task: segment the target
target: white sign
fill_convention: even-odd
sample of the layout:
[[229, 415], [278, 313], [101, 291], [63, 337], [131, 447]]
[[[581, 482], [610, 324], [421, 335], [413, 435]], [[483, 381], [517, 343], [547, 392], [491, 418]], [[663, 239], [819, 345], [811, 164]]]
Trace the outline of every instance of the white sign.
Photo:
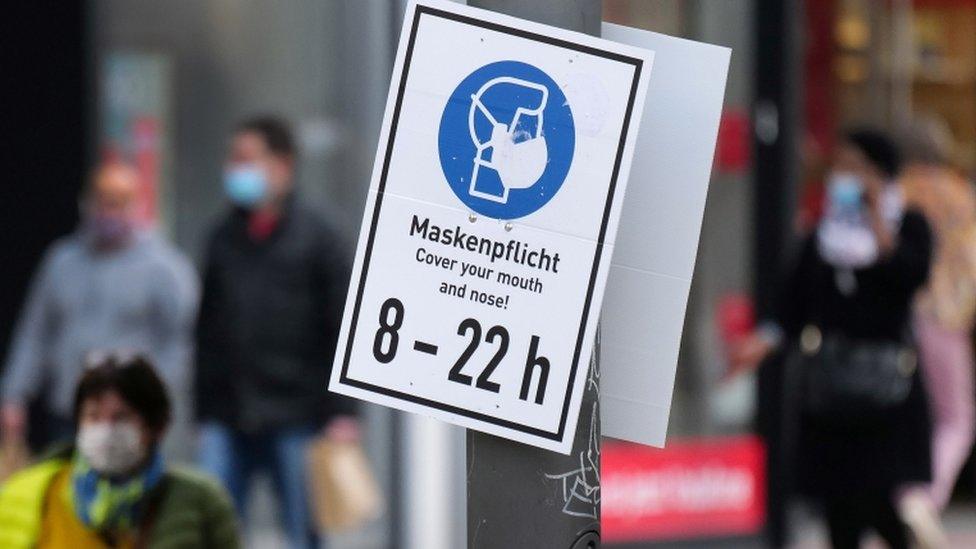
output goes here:
[[648, 51], [447, 2], [423, 1], [409, 5], [397, 55], [330, 387], [333, 391], [564, 453], [571, 449], [577, 419], [653, 54]]
[[603, 311], [601, 339], [601, 401], [602, 431], [604, 435], [657, 446], [664, 446], [686, 305], [691, 284], [730, 59], [731, 49], [604, 23], [601, 34], [609, 39], [654, 50], [655, 57], [629, 184], [611, 267]]

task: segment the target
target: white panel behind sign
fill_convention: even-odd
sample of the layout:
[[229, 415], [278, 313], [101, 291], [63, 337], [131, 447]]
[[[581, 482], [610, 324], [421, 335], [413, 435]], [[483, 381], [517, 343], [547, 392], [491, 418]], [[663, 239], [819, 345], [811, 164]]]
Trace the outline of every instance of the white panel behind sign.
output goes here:
[[658, 446], [664, 446], [684, 317], [693, 271], [731, 53], [730, 49], [606, 23], [601, 30], [604, 38], [653, 50], [655, 57], [622, 216], [603, 307], [601, 354], [601, 407], [603, 435]]

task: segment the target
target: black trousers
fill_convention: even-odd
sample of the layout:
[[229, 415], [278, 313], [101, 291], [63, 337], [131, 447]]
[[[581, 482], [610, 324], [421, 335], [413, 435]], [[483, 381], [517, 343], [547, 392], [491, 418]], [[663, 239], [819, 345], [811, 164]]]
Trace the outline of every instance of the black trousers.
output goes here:
[[909, 549], [909, 538], [907, 528], [901, 520], [890, 498], [886, 497], [863, 497], [836, 495], [825, 500], [825, 513], [830, 535], [831, 544], [834, 549], [859, 549], [861, 539], [865, 532], [873, 530], [886, 542], [891, 549]]

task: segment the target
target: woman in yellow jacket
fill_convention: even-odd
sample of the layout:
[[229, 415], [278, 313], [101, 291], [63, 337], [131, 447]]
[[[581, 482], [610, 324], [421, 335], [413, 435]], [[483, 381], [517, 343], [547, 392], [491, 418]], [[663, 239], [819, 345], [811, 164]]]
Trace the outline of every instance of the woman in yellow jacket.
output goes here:
[[0, 547], [7, 549], [80, 549], [178, 547], [183, 548], [238, 548], [239, 540], [233, 508], [228, 496], [216, 483], [196, 473], [166, 467], [158, 448], [170, 419], [170, 402], [163, 383], [144, 357], [114, 353], [91, 360], [77, 388], [74, 409], [77, 430], [76, 445], [12, 476], [0, 489]]

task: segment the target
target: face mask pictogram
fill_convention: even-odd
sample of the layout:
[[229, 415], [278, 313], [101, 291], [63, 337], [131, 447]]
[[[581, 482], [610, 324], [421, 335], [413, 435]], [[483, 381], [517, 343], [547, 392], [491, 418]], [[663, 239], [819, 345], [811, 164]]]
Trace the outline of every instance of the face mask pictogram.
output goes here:
[[[543, 124], [543, 113], [548, 101], [549, 91], [544, 85], [513, 77], [497, 77], [487, 82], [473, 95], [469, 116], [469, 132], [478, 152], [474, 160], [469, 192], [472, 196], [504, 204], [508, 202], [510, 189], [524, 189], [533, 186], [544, 173], [548, 159], [548, 149], [545, 137], [542, 132]], [[493, 87], [511, 85], [524, 88], [527, 101], [531, 100], [534, 105], [518, 106], [511, 122], [507, 125], [499, 121], [482, 101], [482, 96]], [[492, 169], [497, 172], [503, 188], [501, 196], [478, 189], [478, 175], [483, 168]], [[479, 138], [476, 121], [478, 116], [484, 116], [491, 124], [491, 134], [486, 142]], [[530, 116], [535, 118], [534, 131], [530, 132], [522, 128], [520, 123]]]
[[460, 81], [445, 103], [438, 134], [438, 155], [445, 179], [451, 190], [470, 211], [493, 219], [512, 220], [523, 218], [541, 209], [557, 194], [570, 173], [576, 142], [576, 132], [570, 103], [559, 84], [540, 68], [518, 61], [499, 61], [479, 67]]

